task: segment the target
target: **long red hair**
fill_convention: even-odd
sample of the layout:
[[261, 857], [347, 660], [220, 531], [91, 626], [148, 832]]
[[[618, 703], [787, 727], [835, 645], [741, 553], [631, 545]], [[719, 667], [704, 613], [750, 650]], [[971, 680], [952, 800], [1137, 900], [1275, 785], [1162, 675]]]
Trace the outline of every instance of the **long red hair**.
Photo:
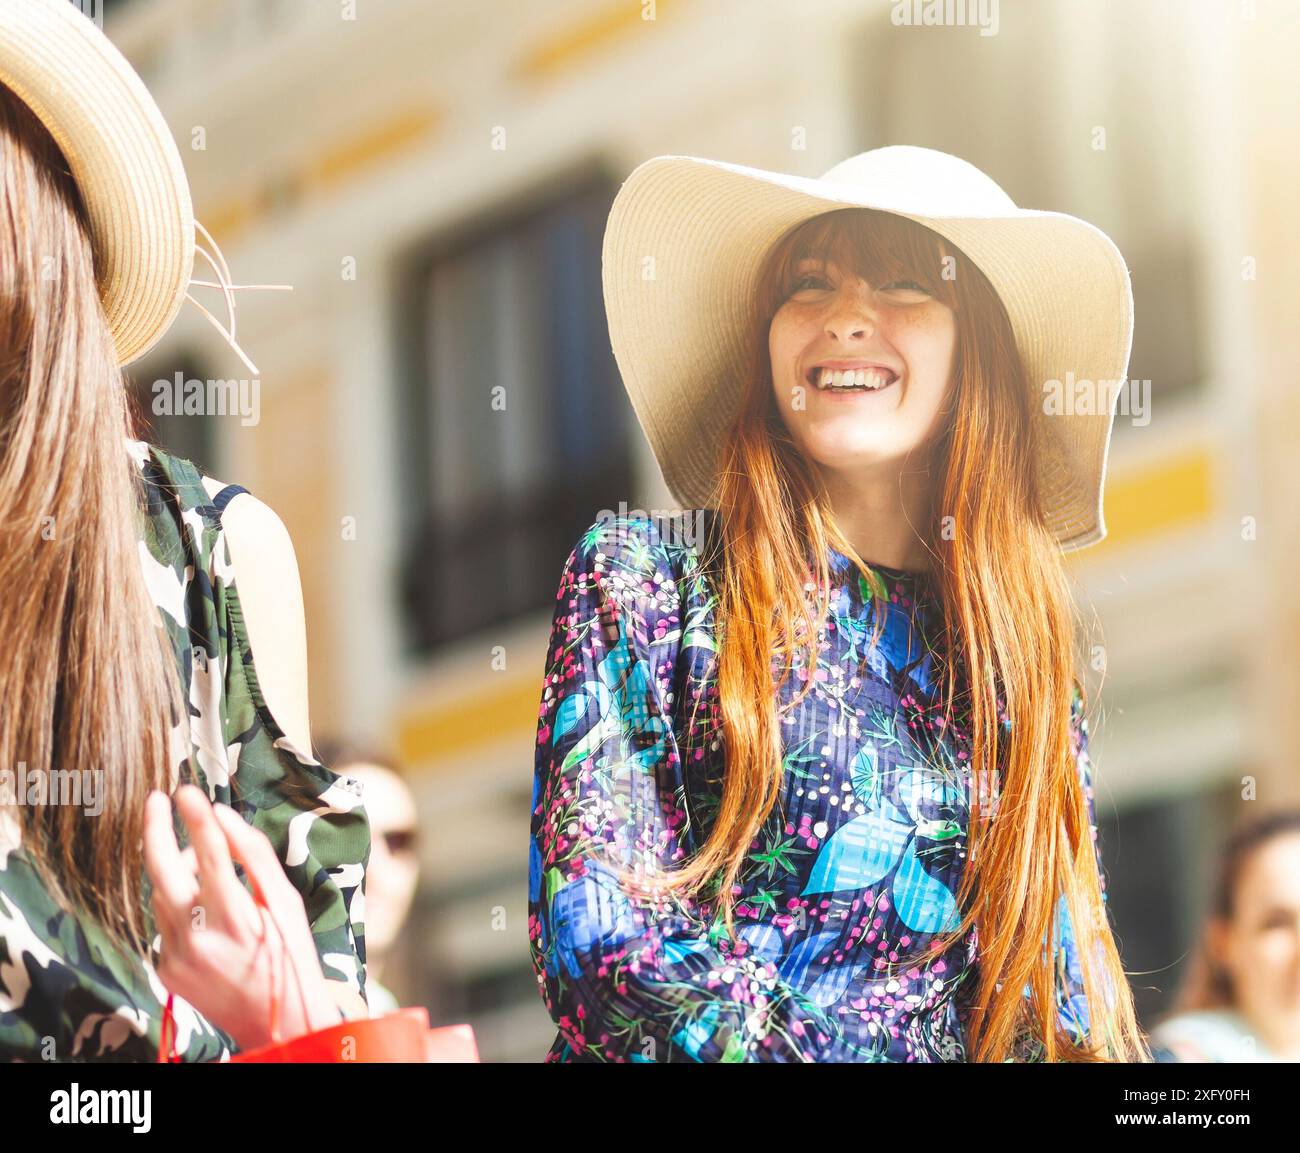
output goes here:
[[[821, 214], [790, 231], [770, 250], [758, 280], [740, 412], [721, 451], [714, 499], [722, 532], [703, 563], [714, 571], [719, 643], [715, 674], [727, 770], [710, 835], [692, 859], [653, 886], [717, 898], [733, 941], [736, 883], [751, 846], [782, 792], [782, 745], [772, 675], [773, 654], [785, 659], [778, 689], [790, 674], [790, 656], [802, 645], [806, 667], [815, 667], [818, 627], [829, 611], [828, 545], [850, 558], [879, 598], [884, 586], [838, 530], [820, 474], [788, 435], [774, 396], [768, 341], [771, 320], [791, 289], [796, 263], [805, 256], [833, 260], [873, 284], [910, 276], [956, 312], [957, 346], [951, 393], [937, 435], [916, 463], [934, 474], [934, 523], [922, 527], [945, 623], [940, 659], [948, 717], [965, 716], [971, 736], [973, 781], [998, 781], [997, 822], [983, 811], [979, 788], [971, 789], [967, 860], [956, 901], [964, 912], [959, 927], [932, 943], [935, 956], [975, 928], [980, 949], [968, 1027], [970, 1057], [981, 1062], [1015, 1059], [1027, 1038], [1047, 1061], [1150, 1061], [1103, 903], [1086, 807], [1070, 739], [1071, 700], [1075, 688], [1075, 610], [1060, 550], [1039, 507], [1029, 384], [1005, 307], [980, 270], [934, 232], [902, 218], [861, 208]], [[1082, 1048], [1057, 1022], [1053, 952], [1058, 895], [1068, 900], [1089, 1007], [1091, 1045]], [[1011, 725], [1004, 739], [999, 722], [1000, 697]], [[944, 258], [957, 261], [957, 277], [944, 277]], [[810, 690], [810, 678], [791, 707]]]

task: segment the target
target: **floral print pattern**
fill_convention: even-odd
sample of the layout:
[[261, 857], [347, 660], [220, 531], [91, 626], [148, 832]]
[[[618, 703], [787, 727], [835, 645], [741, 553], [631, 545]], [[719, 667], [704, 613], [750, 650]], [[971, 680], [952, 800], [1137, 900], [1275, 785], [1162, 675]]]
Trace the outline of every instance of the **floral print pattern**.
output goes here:
[[[537, 731], [529, 868], [529, 940], [541, 996], [559, 1030], [546, 1061], [946, 1062], [966, 1060], [963, 1001], [978, 955], [974, 931], [924, 966], [909, 961], [937, 934], [955, 927], [971, 785], [968, 735], [956, 722], [946, 725], [933, 654], [941, 616], [926, 575], [875, 566], [890, 595], [882, 637], [871, 645], [876, 612], [862, 576], [843, 555], [833, 552], [831, 613], [823, 623], [812, 687], [802, 703], [781, 715], [784, 775], [779, 804], [751, 846], [735, 909], [738, 943], [733, 947], [713, 902], [634, 892], [620, 884], [615, 865], [662, 873], [678, 866], [702, 844], [721, 793], [723, 762], [716, 679], [716, 600], [690, 534], [641, 516], [599, 519], [585, 532], [566, 562], [557, 595]], [[1087, 1036], [1087, 1007], [1064, 896], [1057, 919], [1057, 1007], [1061, 1021], [1079, 1038]], [[1097, 853], [1086, 719], [1076, 690], [1070, 731]], [[778, 701], [787, 706], [809, 677], [798, 654]]]

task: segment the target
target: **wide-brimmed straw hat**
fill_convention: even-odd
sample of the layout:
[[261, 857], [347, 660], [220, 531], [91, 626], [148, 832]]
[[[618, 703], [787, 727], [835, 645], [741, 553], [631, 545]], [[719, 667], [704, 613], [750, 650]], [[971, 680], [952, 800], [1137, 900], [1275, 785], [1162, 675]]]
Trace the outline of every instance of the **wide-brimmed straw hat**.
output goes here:
[[[745, 360], [758, 272], [773, 244], [795, 226], [815, 216], [848, 207], [879, 209], [919, 223], [950, 241], [985, 274], [1006, 307], [1033, 394], [1030, 406], [1040, 434], [1036, 466], [1046, 521], [1065, 552], [1099, 542], [1105, 535], [1102, 501], [1114, 400], [1127, 374], [1134, 325], [1129, 273], [1117, 246], [1097, 227], [1067, 214], [1019, 208], [995, 180], [959, 157], [926, 148], [890, 145], [850, 157], [815, 179], [696, 157], [660, 156], [641, 163], [622, 184], [608, 215], [602, 254], [604, 296], [611, 343], [630, 400], [674, 498], [687, 508], [709, 507], [719, 463], [716, 452], [742, 401], [737, 369]], [[1092, 381], [1103, 402], [1049, 413], [1044, 390], [1055, 380], [1064, 388]], [[655, 276], [645, 276], [646, 258], [654, 260]]]
[[[216, 244], [194, 217], [189, 185], [178, 148], [162, 113], [137, 73], [92, 19], [70, 0], [0, 0], [0, 79], [38, 118], [62, 151], [86, 209], [93, 245], [98, 289], [121, 365], [139, 359], [163, 337], [188, 296], [255, 373], [256, 369], [236, 343], [234, 288], [275, 287], [231, 284], [228, 268]], [[225, 329], [188, 291], [191, 285], [223, 289], [231, 327]], [[196, 250], [213, 266], [216, 282], [193, 279]], [[196, 244], [196, 227], [208, 245]]]

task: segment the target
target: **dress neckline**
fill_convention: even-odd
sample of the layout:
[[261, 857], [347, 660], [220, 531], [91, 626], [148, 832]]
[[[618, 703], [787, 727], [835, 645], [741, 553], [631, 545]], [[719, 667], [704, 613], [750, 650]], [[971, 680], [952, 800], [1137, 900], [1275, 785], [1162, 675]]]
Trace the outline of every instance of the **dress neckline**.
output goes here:
[[[873, 561], [869, 558], [862, 557], [867, 567], [892, 582], [914, 585], [927, 583], [932, 574], [932, 570], [908, 570], [885, 565]], [[851, 560], [832, 545], [828, 545], [828, 556], [830, 568], [838, 575], [846, 575], [857, 571]]]

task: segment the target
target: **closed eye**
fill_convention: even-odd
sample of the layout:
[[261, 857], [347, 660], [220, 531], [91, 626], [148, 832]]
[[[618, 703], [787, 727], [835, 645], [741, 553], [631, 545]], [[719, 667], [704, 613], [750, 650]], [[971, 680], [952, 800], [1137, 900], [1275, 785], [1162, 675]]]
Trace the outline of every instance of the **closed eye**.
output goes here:
[[[884, 286], [879, 290], [884, 292], [901, 291], [914, 291], [929, 296], [929, 291], [913, 279], [898, 279]], [[825, 277], [815, 273], [805, 273], [798, 277], [794, 282], [791, 288], [791, 293], [801, 291], [805, 284], [810, 284], [814, 287], [819, 286], [829, 287], [829, 283]]]
[[824, 285], [828, 284], [825, 278], [815, 274], [809, 273], [801, 276], [794, 282], [791, 291], [799, 291], [804, 284], [809, 281]]

